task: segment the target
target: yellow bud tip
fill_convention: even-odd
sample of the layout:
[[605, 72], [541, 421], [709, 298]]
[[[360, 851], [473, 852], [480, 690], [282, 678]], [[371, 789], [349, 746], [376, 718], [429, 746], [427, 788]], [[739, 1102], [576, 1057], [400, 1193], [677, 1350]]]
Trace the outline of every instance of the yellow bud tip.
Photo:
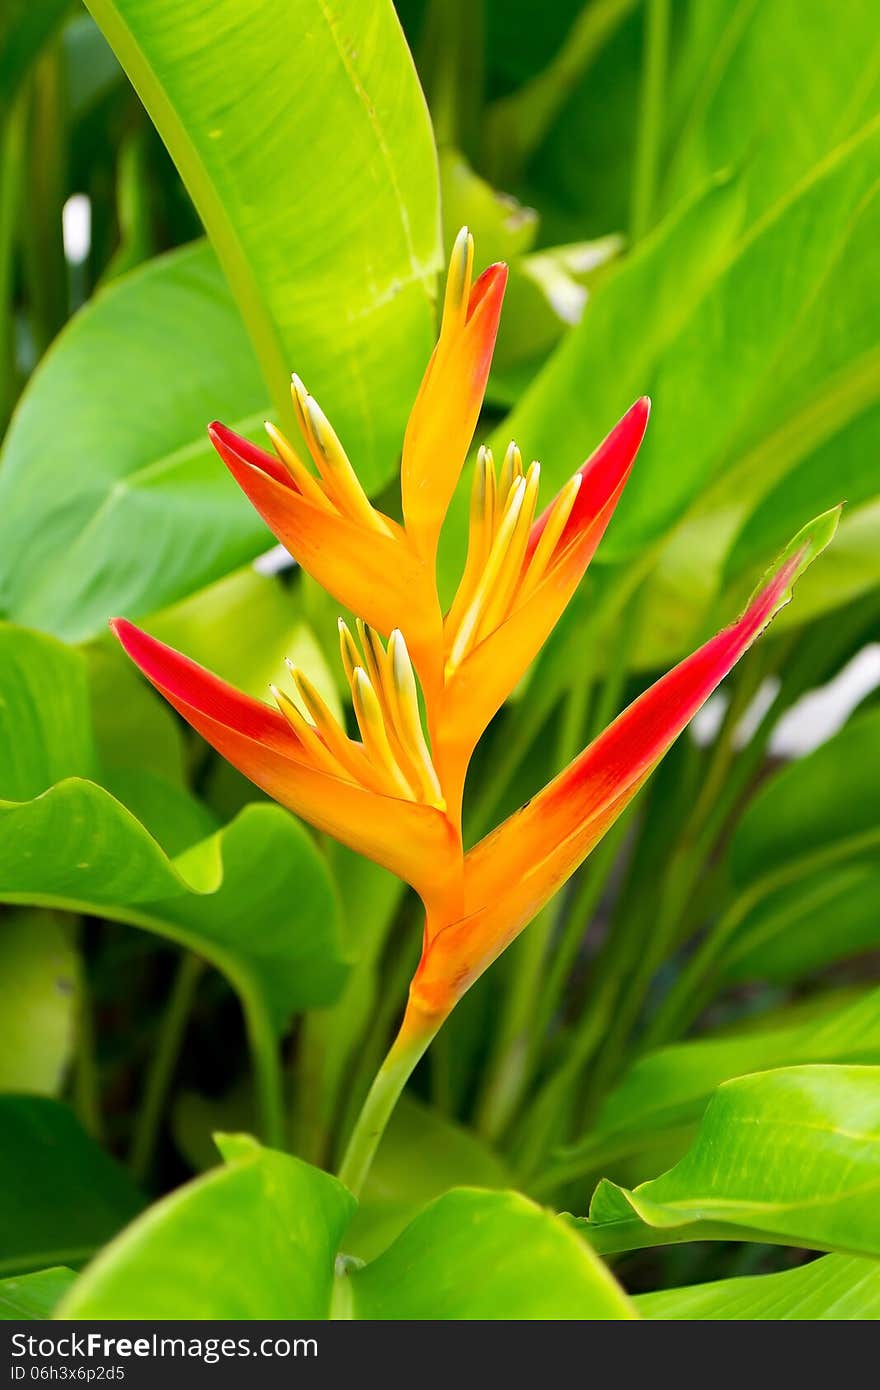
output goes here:
[[454, 331], [463, 324], [470, 293], [474, 251], [474, 242], [468, 228], [464, 225], [457, 235], [450, 255], [444, 303], [442, 334], [443, 330]]

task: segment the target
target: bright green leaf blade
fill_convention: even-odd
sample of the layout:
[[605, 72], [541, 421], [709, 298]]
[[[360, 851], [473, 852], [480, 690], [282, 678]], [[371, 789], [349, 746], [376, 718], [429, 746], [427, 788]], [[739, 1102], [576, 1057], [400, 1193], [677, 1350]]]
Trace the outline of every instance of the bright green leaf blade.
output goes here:
[[243, 0], [196, 0], [184, 9], [154, 0], [93, 0], [89, 7], [144, 102], [182, 175], [237, 300], [277, 408], [292, 419], [288, 388], [290, 370], [298, 370], [331, 419], [369, 488], [384, 477], [401, 444], [405, 419], [430, 351], [433, 334], [431, 290], [440, 259], [437, 167], [430, 121], [406, 45], [390, 0], [266, 0], [257, 8]]
[[759, 1025], [741, 1034], [688, 1041], [657, 1050], [637, 1061], [616, 1088], [608, 1094], [584, 1143], [561, 1153], [558, 1162], [572, 1174], [639, 1154], [682, 1133], [686, 1138], [701, 1116], [713, 1091], [722, 1083], [753, 1072], [808, 1063], [880, 1063], [880, 990], [874, 990], [855, 1002], [786, 1026], [782, 1023], [762, 1029]]
[[121, 769], [102, 773], [102, 782], [108, 791], [130, 811], [170, 857], [176, 857], [219, 830], [218, 818], [202, 803], [182, 788], [174, 785], [144, 769]]
[[745, 916], [724, 953], [721, 968], [726, 981], [760, 980], [781, 983], [795, 982], [831, 964], [880, 946], [880, 869], [867, 862], [855, 862], [836, 869], [823, 868], [767, 895]]
[[31, 380], [6, 439], [0, 479], [0, 613], [75, 641], [105, 631], [108, 618], [122, 612], [135, 617], [164, 606], [238, 567], [271, 544], [273, 540], [210, 446], [205, 427], [217, 415], [242, 433], [259, 434], [270, 403], [241, 322], [211, 250], [203, 242], [146, 264], [98, 294], [68, 325]]
[[516, 1193], [459, 1189], [439, 1198], [415, 1218], [389, 1249], [374, 1262], [349, 1274], [354, 1317], [375, 1320], [610, 1320], [636, 1317], [633, 1307], [609, 1272], [572, 1230], [555, 1216]]
[[63, 777], [89, 775], [94, 766], [86, 677], [81, 657], [53, 640], [0, 623], [0, 796], [23, 800], [37, 795]]
[[9, 1321], [49, 1319], [63, 1296], [71, 1286], [75, 1278], [74, 1271], [61, 1267], [56, 1267], [0, 1281], [0, 1319]]
[[770, 1274], [715, 1281], [692, 1287], [666, 1290], [636, 1297], [634, 1302], [642, 1317], [654, 1320], [880, 1320], [880, 1261], [862, 1258], [828, 1255], [799, 1268]]
[[0, 922], [0, 1091], [37, 1093], [52, 1096], [59, 1092], [71, 1051], [74, 1031], [77, 960], [69, 936], [56, 915], [33, 909], [5, 914]]
[[880, 1067], [814, 1065], [762, 1072], [722, 1084], [710, 1101], [693, 1147], [669, 1172], [630, 1191], [607, 1181], [600, 1182], [591, 1204], [589, 1221], [578, 1225], [599, 1250], [606, 1252], [681, 1241], [713, 1238], [770, 1241], [844, 1253], [880, 1255]]
[[[555, 354], [504, 427], [544, 463], [549, 483], [559, 486], [637, 395], [650, 392], [656, 407], [639, 459], [603, 547], [604, 560], [625, 560], [665, 534], [710, 483], [723, 476], [726, 495], [739, 503], [768, 489], [782, 469], [824, 442], [827, 433], [876, 400], [878, 373], [862, 372], [863, 355], [875, 348], [871, 313], [866, 309], [864, 263], [877, 232], [878, 198], [874, 184], [880, 129], [876, 121], [816, 168], [802, 186], [775, 204], [764, 219], [737, 236], [728, 222], [726, 238], [701, 245], [688, 254], [688, 243], [712, 214], [713, 201], [700, 201], [665, 225], [595, 293], [578, 325]], [[861, 382], [842, 417], [815, 413], [816, 394], [831, 388], [846, 371]], [[795, 438], [792, 448], [783, 448], [776, 436], [783, 425]], [[615, 344], [628, 347], [624, 363]]]
[[81, 1265], [144, 1205], [125, 1172], [114, 1163], [81, 1128], [69, 1108], [54, 1101], [30, 1096], [0, 1096], [0, 1125], [4, 1137], [0, 1152], [0, 1274], [12, 1274], [59, 1264]]
[[[880, 106], [877, 30], [870, 4], [859, 4], [845, 11], [822, 0], [742, 0], [737, 4], [717, 7], [698, 4], [689, 7], [676, 58], [688, 85], [667, 183], [667, 200], [671, 206], [693, 186], [720, 168], [742, 166], [747, 174], [750, 221], [764, 210], [782, 188], [791, 187], [834, 147], [858, 129]], [[790, 122], [797, 111], [796, 137]]]
[[172, 862], [145, 829], [110, 794], [88, 782], [69, 779], [32, 802], [0, 804], [0, 901], [61, 907], [143, 927], [205, 956], [227, 975], [239, 992], [255, 983], [265, 999], [279, 1032], [296, 1009], [333, 1001], [346, 975], [336, 901], [329, 875], [308, 834], [286, 812], [270, 804], [251, 804], [225, 829], [194, 846]]
[[258, 1146], [253, 1140], [238, 1139], [225, 1148], [226, 1164], [164, 1198], [117, 1238], [82, 1275], [62, 1304], [57, 1316], [64, 1319], [311, 1319], [328, 1317], [336, 1252], [355, 1201], [334, 1178], [287, 1155]]

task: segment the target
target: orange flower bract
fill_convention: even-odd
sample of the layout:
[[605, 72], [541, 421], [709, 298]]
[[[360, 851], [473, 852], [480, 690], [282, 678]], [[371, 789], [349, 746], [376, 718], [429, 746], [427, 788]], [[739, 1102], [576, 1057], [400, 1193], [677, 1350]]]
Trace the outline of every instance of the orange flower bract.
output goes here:
[[492, 266], [472, 285], [473, 241], [465, 229], [457, 238], [451, 258], [440, 335], [413, 408], [402, 449], [402, 525], [373, 508], [333, 427], [297, 376], [292, 383], [294, 407], [310, 462], [271, 425], [272, 454], [214, 423], [209, 432], [219, 455], [271, 529], [299, 563], [341, 603], [359, 615], [356, 633], [340, 622], [340, 650], [357, 726], [355, 737], [339, 725], [302, 672], [291, 672], [296, 693], [273, 689], [275, 707], [250, 699], [122, 619], [112, 624], [127, 653], [182, 716], [246, 776], [289, 809], [399, 875], [419, 893], [427, 912], [422, 959], [413, 980], [401, 1037], [430, 1035], [466, 990], [571, 875], [639, 789], [684, 726], [784, 603], [797, 576], [833, 534], [836, 513], [821, 518], [797, 537], [740, 618], [651, 687], [529, 804], [465, 854], [460, 813], [468, 763], [485, 728], [537, 654], [574, 592], [602, 537], [634, 464], [648, 421], [649, 401], [638, 400], [553, 500], [539, 512], [540, 466], [526, 465], [514, 444], [499, 462], [483, 447], [475, 460], [467, 563], [450, 611], [441, 613], [435, 578], [437, 540], [477, 424], [492, 356], [506, 280], [506, 267]]

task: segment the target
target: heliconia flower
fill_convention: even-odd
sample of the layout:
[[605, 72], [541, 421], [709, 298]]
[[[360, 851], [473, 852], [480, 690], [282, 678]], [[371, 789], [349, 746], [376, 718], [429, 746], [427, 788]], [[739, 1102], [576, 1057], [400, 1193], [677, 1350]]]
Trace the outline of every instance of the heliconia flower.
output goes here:
[[[462, 850], [462, 795], [468, 763], [481, 734], [543, 644], [583, 576], [625, 486], [646, 429], [650, 402], [639, 399], [547, 507], [537, 515], [540, 469], [511, 444], [499, 465], [485, 447], [478, 452], [472, 494], [467, 561], [456, 596], [444, 619], [437, 596], [435, 565], [438, 536], [475, 429], [491, 361], [506, 277], [505, 266], [491, 266], [472, 287], [473, 241], [464, 229], [453, 249], [438, 343], [427, 369], [406, 430], [401, 469], [403, 526], [373, 508], [337, 435], [298, 377], [293, 377], [293, 404], [314, 472], [275, 427], [268, 425], [273, 455], [215, 423], [210, 433], [218, 452], [279, 540], [332, 595], [359, 615], [354, 632], [340, 619], [340, 651], [359, 737], [350, 737], [303, 673], [292, 669], [292, 689], [271, 688], [275, 707], [250, 698], [120, 618], [112, 626], [127, 652], [181, 715], [242, 773], [296, 814], [386, 867], [413, 886], [426, 907], [423, 947], [404, 1022], [356, 1126], [344, 1172], [359, 1187], [382, 1126], [415, 1061], [459, 998], [572, 874], [636, 793], [679, 733], [789, 597], [792, 583], [833, 536], [840, 509], [821, 516], [797, 536], [736, 623], [712, 638], [641, 696], [544, 790], [467, 854]], [[419, 684], [428, 730], [421, 723]]]
[[712, 638], [641, 695], [561, 773], [537, 795], [465, 856], [464, 917], [454, 922], [428, 920], [422, 958], [411, 987], [408, 1015], [403, 1031], [433, 1030], [466, 990], [521, 931], [574, 872], [629, 803], [689, 721], [779, 610], [789, 601], [794, 582], [832, 538], [841, 512], [838, 507], [816, 519], [800, 532], [763, 582], [739, 620]]
[[256, 785], [310, 823], [391, 870], [418, 891], [428, 911], [447, 913], [461, 902], [461, 848], [459, 832], [446, 815], [443, 796], [421, 726], [415, 678], [402, 634], [395, 630], [386, 649], [377, 634], [362, 624], [360, 648], [343, 623], [340, 628], [343, 659], [361, 739], [349, 738], [306, 675], [291, 667], [293, 683], [306, 715], [287, 692], [271, 687], [277, 709], [251, 698], [122, 618], [110, 624], [126, 651], [157, 690], [218, 751]]
[[317, 472], [311, 470], [283, 434], [269, 422], [265, 426], [275, 452], [274, 456], [215, 421], [208, 433], [221, 458], [274, 534], [304, 568], [341, 603], [384, 634], [401, 625], [425, 687], [426, 698], [433, 704], [441, 682], [442, 625], [434, 569], [437, 539], [479, 417], [496, 338], [507, 273], [505, 265], [491, 265], [472, 287], [473, 241], [466, 228], [458, 235], [450, 262], [440, 335], [411, 413], [404, 440], [401, 476], [404, 527], [372, 506], [335, 431], [298, 376], [292, 377], [292, 396], [298, 424]]

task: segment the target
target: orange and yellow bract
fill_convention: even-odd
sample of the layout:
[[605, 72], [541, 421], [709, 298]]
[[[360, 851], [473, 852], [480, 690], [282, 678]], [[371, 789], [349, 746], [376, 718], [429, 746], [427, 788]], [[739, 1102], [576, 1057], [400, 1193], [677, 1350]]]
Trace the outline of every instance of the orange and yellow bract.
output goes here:
[[319, 406], [296, 375], [291, 384], [296, 417], [313, 467], [273, 425], [266, 425], [274, 455], [214, 423], [209, 431], [218, 453], [268, 525], [301, 565], [343, 605], [360, 616], [354, 633], [340, 620], [340, 654], [358, 727], [354, 738], [339, 724], [303, 673], [292, 670], [292, 691], [272, 689], [276, 707], [251, 699], [126, 621], [113, 622], [117, 636], [151, 682], [214, 747], [272, 798], [411, 883], [426, 907], [423, 947], [400, 1037], [431, 1036], [464, 992], [570, 876], [626, 806], [684, 726], [787, 599], [794, 579], [830, 537], [836, 516], [821, 518], [797, 537], [737, 622], [711, 639], [643, 694], [568, 767], [520, 811], [466, 853], [461, 838], [462, 797], [468, 765], [481, 734], [538, 652], [574, 592], [602, 537], [633, 466], [647, 425], [650, 402], [640, 398], [552, 501], [539, 512], [540, 465], [526, 464], [514, 443], [499, 462], [481, 447], [474, 467], [467, 562], [450, 610], [442, 614], [435, 576], [438, 537], [477, 425], [495, 343], [507, 268], [492, 265], [472, 284], [473, 241], [465, 228], [451, 255], [440, 334], [406, 428], [401, 464], [402, 525], [377, 510], [363, 491], [348, 455]]

